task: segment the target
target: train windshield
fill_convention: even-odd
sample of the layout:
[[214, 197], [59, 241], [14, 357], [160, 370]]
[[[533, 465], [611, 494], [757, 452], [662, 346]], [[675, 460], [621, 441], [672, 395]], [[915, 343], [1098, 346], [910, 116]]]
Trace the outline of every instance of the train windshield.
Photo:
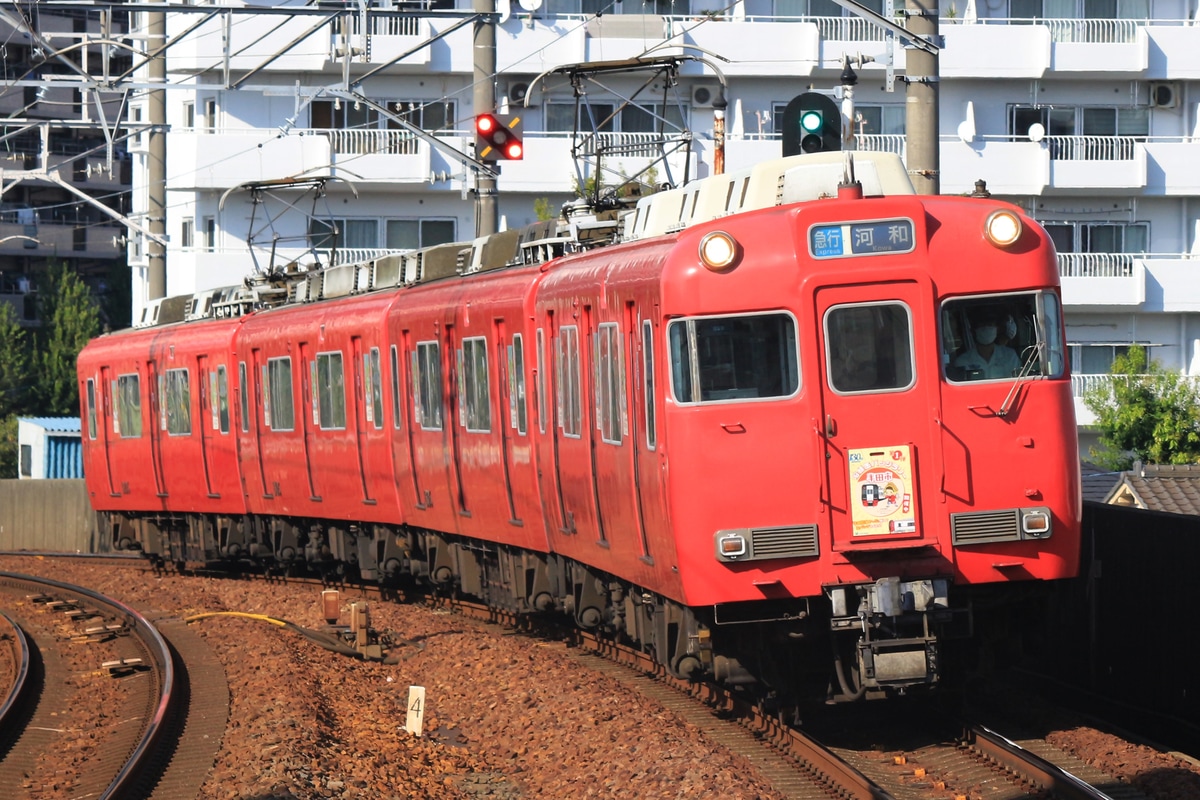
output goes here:
[[1057, 296], [1049, 292], [1030, 292], [1018, 294], [973, 296], [948, 300], [942, 306], [940, 317], [942, 363], [947, 380], [951, 382], [968, 382], [1033, 377], [1062, 377], [1065, 366], [1061, 311]]
[[670, 346], [672, 387], [675, 400], [680, 403], [712, 402], [783, 397], [795, 394], [800, 386], [795, 318], [785, 313], [761, 314], [681, 319], [671, 322], [668, 333]]

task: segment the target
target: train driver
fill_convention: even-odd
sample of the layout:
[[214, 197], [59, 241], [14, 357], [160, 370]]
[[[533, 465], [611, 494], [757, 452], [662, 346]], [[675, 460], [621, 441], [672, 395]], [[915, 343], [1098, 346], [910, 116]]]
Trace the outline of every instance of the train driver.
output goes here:
[[964, 372], [964, 380], [984, 380], [1009, 378], [1018, 374], [1021, 366], [1019, 358], [1013, 349], [996, 341], [999, 330], [999, 321], [995, 314], [980, 314], [974, 322], [973, 331], [974, 346], [955, 358], [953, 364]]

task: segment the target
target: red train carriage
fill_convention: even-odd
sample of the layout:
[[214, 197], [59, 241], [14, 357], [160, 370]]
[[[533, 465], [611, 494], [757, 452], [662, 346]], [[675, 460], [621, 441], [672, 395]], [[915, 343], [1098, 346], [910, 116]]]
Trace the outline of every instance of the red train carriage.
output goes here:
[[[633, 641], [677, 673], [762, 685], [764, 693], [794, 697], [809, 672], [823, 689], [833, 673], [843, 696], [936, 682], [941, 668], [943, 635], [967, 629], [979, 595], [1076, 574], [1079, 516], [1078, 465], [1054, 252], [1046, 233], [1012, 206], [986, 199], [915, 197], [894, 156], [857, 153], [861, 182], [837, 187], [841, 155], [787, 158], [643, 199], [630, 214], [607, 212], [358, 266], [363, 296], [289, 306], [223, 324], [238, 403], [232, 416], [247, 501], [244, 516], [212, 518], [214, 497], [159, 494], [152, 469], [139, 476], [139, 495], [98, 507], [138, 521], [178, 512], [202, 545], [169, 552], [244, 553], [295, 565], [356, 567], [364, 578], [418, 578], [519, 611], [559, 609], [582, 625]], [[115, 462], [136, 473], [138, 448], [115, 434], [120, 414], [97, 438], [88, 475], [94, 492], [108, 496]], [[160, 373], [126, 363], [109, 338], [88, 346], [80, 372], [117, 392], [116, 373], [155, 383]], [[201, 373], [215, 357], [199, 335], [194, 344], [162, 341], [178, 362]], [[198, 470], [206, 453], [201, 438], [178, 441], [180, 462]], [[171, 368], [151, 336], [154, 370]]]

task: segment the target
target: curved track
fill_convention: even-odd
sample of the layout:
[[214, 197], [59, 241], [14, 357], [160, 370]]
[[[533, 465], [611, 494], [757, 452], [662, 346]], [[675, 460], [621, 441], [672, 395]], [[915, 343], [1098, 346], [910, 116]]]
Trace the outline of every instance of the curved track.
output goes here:
[[121, 602], [80, 587], [32, 576], [0, 572], [0, 596], [13, 613], [14, 625], [26, 630], [28, 663], [24, 703], [13, 704], [23, 712], [25, 723], [14, 730], [6, 719], [3, 730], [13, 730], [16, 735], [0, 761], [0, 785], [37, 792], [52, 784], [68, 791], [71, 796], [111, 798], [132, 796], [143, 789], [148, 770], [154, 770], [166, 721], [174, 706], [176, 681], [172, 656], [167, 642], [143, 616]]

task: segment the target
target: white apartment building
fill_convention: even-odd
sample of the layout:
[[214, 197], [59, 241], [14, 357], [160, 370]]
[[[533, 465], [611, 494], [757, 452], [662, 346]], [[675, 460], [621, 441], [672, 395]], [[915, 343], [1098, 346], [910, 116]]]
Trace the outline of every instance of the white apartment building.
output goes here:
[[[421, 11], [404, 19], [361, 6], [344, 23], [305, 16], [235, 14], [213, 5], [167, 13], [167, 35], [181, 37], [167, 52], [167, 294], [172, 295], [238, 283], [251, 271], [318, 258], [348, 260], [386, 249], [403, 249], [475, 236], [474, 178], [446, 151], [414, 136], [370, 108], [321, 90], [350, 87], [463, 152], [471, 149], [473, 54], [470, 0], [437, 0], [395, 7]], [[1200, 8], [1196, 0], [943, 0], [940, 23], [940, 191], [968, 194], [982, 178], [992, 194], [1022, 206], [1047, 227], [1058, 245], [1073, 371], [1079, 392], [1105, 374], [1115, 354], [1134, 342], [1146, 345], [1164, 366], [1200, 375], [1200, 116]], [[535, 203], [555, 209], [572, 197], [578, 178], [570, 153], [575, 101], [572, 86], [554, 75], [536, 83], [533, 78], [560, 65], [666, 54], [700, 55], [723, 72], [728, 92], [726, 170], [779, 155], [782, 108], [801, 91], [835, 92], [846, 56], [856, 60], [857, 147], [904, 152], [906, 49], [829, 0], [654, 0], [523, 0], [498, 7], [496, 93], [515, 109], [521, 97], [526, 158], [503, 164], [498, 183], [500, 215], [509, 228], [536, 221]], [[656, 113], [691, 129], [693, 146], [655, 174], [659, 180], [711, 174], [716, 73], [700, 61], [684, 61], [678, 73], [679, 102], [667, 97]], [[602, 134], [635, 142], [653, 128], [654, 116], [628, 109], [611, 120]], [[145, 248], [131, 231], [135, 318], [145, 301]], [[613, 78], [607, 91], [589, 88], [589, 103], [602, 114], [638, 82]], [[135, 161], [134, 209], [146, 209], [145, 170]], [[283, 190], [281, 181], [319, 179], [323, 195], [314, 202], [311, 182]], [[320, 235], [339, 230], [338, 252], [331, 254]], [[895, 91], [887, 91], [891, 58]], [[1081, 425], [1091, 418], [1079, 403]]]

